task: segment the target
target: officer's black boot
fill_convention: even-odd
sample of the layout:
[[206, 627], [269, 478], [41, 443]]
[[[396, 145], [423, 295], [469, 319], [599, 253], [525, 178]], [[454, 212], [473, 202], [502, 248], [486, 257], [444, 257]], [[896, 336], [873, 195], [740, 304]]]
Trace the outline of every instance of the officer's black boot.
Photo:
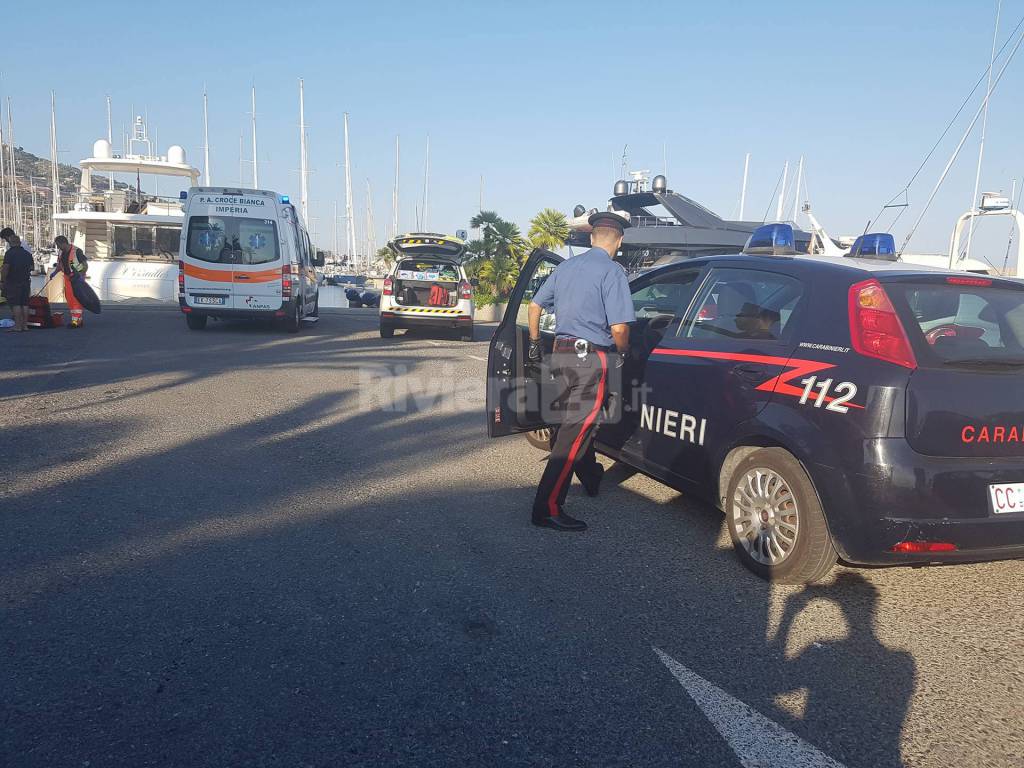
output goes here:
[[587, 529], [587, 524], [583, 521], [572, 517], [559, 510], [555, 515], [551, 515], [548, 510], [543, 508], [539, 509], [535, 507], [532, 516], [532, 522], [535, 526], [550, 528], [561, 531], [567, 531], [580, 532]]

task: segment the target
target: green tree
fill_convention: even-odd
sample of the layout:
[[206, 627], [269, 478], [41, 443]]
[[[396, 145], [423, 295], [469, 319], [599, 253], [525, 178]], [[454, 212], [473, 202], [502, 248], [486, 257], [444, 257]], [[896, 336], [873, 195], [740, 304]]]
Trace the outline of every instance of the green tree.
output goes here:
[[392, 266], [395, 260], [395, 255], [393, 251], [386, 246], [385, 246], [378, 249], [375, 255], [376, 260], [383, 262], [388, 270]]
[[534, 248], [543, 248], [552, 251], [556, 251], [563, 247], [569, 236], [569, 228], [565, 215], [559, 211], [551, 208], [544, 208], [530, 222], [530, 228], [528, 234], [530, 245]]
[[477, 271], [477, 275], [481, 285], [486, 291], [492, 293], [498, 301], [506, 299], [514, 287], [518, 278], [520, 269], [514, 259], [504, 255], [498, 255], [493, 258], [481, 261]]

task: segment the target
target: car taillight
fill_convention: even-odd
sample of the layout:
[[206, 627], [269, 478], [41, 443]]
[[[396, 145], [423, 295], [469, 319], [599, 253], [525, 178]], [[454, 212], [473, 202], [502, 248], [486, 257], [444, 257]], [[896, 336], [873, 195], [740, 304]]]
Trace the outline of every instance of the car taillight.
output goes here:
[[282, 298], [286, 299], [291, 298], [292, 289], [291, 274], [291, 264], [284, 264], [282, 267]]
[[468, 281], [464, 280], [460, 282], [460, 299], [472, 299], [472, 286]]
[[958, 547], [954, 544], [949, 542], [929, 541], [904, 541], [892, 546], [891, 551], [897, 553], [918, 553], [949, 552], [956, 551]]
[[185, 293], [184, 280], [184, 262], [181, 260], [179, 260], [178, 265], [179, 269], [178, 274], [178, 288], [179, 296], [183, 297]]
[[383, 286], [382, 295], [387, 296], [393, 295], [393, 280], [390, 276], [384, 279]]
[[852, 348], [860, 354], [889, 362], [912, 369], [917, 367], [916, 359], [902, 324], [889, 298], [881, 284], [875, 278], [852, 285], [849, 291], [849, 313]]
[[978, 287], [991, 287], [993, 283], [992, 279], [982, 278], [956, 277], [947, 277], [946, 282], [951, 285]]

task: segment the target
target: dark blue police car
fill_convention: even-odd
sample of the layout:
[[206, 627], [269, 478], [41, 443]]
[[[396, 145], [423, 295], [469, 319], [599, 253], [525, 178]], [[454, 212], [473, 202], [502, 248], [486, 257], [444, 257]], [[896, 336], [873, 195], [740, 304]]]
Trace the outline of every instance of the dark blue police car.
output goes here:
[[[703, 497], [723, 509], [737, 555], [754, 573], [784, 583], [807, 583], [824, 577], [838, 560], [852, 564], [932, 563], [1024, 557], [1024, 283], [867, 258], [821, 258], [795, 254], [786, 225], [772, 225], [755, 233], [743, 254], [692, 259], [652, 270], [631, 280], [636, 319], [620, 392], [620, 416], [600, 426], [596, 449], [680, 490]], [[526, 364], [527, 304], [538, 286], [562, 259], [542, 249], [532, 254], [511, 297], [509, 308], [490, 345], [486, 417], [490, 437], [547, 428], [550, 375]], [[543, 340], [550, 352], [554, 322], [542, 317]]]

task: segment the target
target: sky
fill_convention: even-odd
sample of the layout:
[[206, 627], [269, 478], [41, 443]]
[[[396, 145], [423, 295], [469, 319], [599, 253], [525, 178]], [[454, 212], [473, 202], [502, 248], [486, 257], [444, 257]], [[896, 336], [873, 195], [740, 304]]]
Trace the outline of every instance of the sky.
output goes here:
[[[344, 215], [342, 114], [349, 113], [355, 219], [362, 240], [369, 180], [378, 246], [391, 228], [396, 134], [401, 138], [399, 230], [412, 231], [423, 194], [425, 143], [430, 136], [429, 204], [425, 224], [432, 232], [462, 230], [479, 208], [482, 176], [483, 205], [525, 228], [541, 208], [605, 207], [625, 151], [628, 168], [667, 172], [670, 187], [728, 218], [737, 215], [745, 153], [751, 153], [746, 218], [774, 218], [772, 195], [787, 159], [791, 168], [804, 156], [807, 194], [816, 216], [832, 235], [857, 234], [908, 181], [988, 64], [997, 2], [719, 2], [428, 2], [186, 2], [139, 5], [53, 1], [20, 5], [14, 23], [26, 30], [49, 30], [50, 48], [1, 63], [0, 94], [12, 100], [17, 143], [42, 157], [49, 154], [49, 95], [55, 91], [61, 161], [74, 163], [90, 154], [93, 141], [106, 135], [106, 95], [112, 97], [115, 140], [134, 112], [148, 115], [150, 135], [158, 135], [162, 154], [171, 143], [184, 146], [193, 165], [202, 166], [202, 91], [208, 88], [212, 184], [239, 183], [239, 136], [250, 157], [249, 98], [256, 84], [260, 186], [299, 198], [298, 78], [305, 82], [310, 165], [311, 226], [321, 247], [331, 248], [333, 205]], [[1012, 61], [991, 100], [980, 188], [1009, 193], [1013, 178], [1024, 179], [1020, 136], [1024, 118], [1024, 54]], [[909, 251], [945, 252], [955, 218], [972, 203], [980, 122], [914, 236]], [[984, 93], [983, 86], [908, 192], [910, 206], [892, 231], [902, 243]], [[1002, 263], [1007, 245], [1008, 219], [981, 224], [974, 254]], [[1003, 0], [999, 39], [1001, 45], [1024, 14], [1024, 0]], [[251, 183], [251, 164], [245, 163], [243, 182]], [[165, 180], [160, 194], [174, 193]]]

